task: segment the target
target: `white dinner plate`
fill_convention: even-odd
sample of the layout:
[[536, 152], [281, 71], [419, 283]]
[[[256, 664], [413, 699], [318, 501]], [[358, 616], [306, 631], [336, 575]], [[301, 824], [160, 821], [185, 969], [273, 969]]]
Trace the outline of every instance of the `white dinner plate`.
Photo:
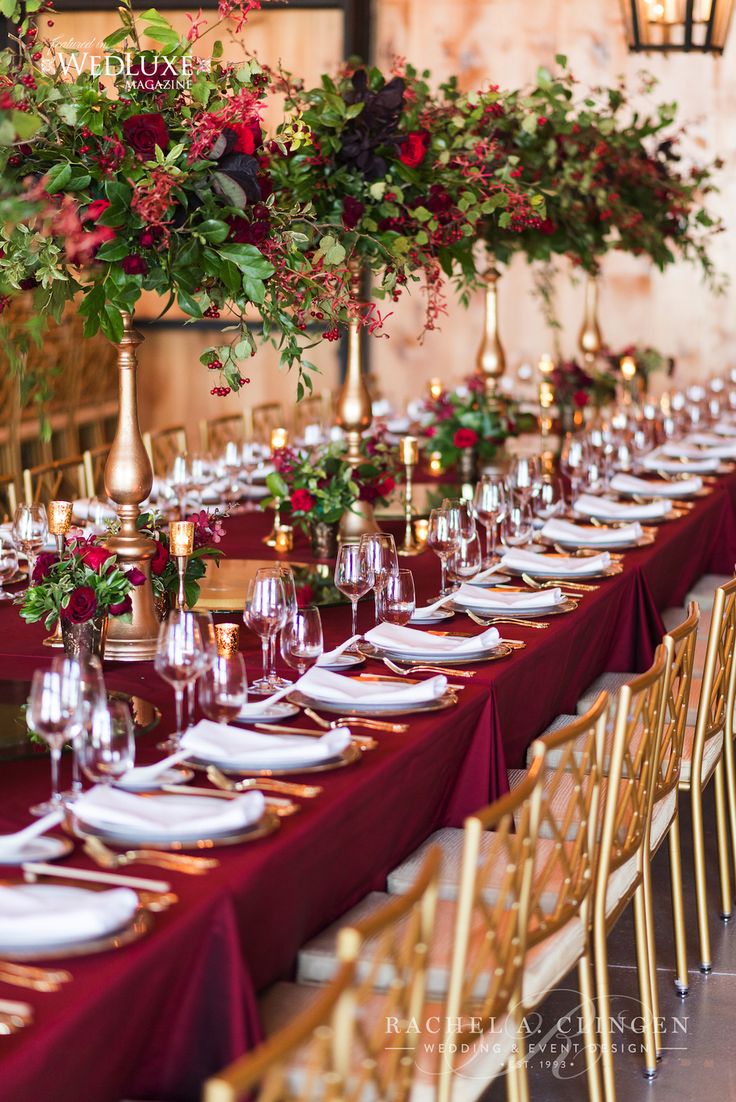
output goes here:
[[[32, 949], [80, 943], [78, 933], [69, 923], [68, 928], [46, 930], [31, 939], [28, 929], [18, 930], [17, 937], [7, 938], [0, 947], [0, 953], [4, 954], [6, 950], [17, 952], [23, 949]], [[84, 908], [97, 894], [93, 888], [85, 888], [67, 885], [38, 883], [22, 885], [24, 893], [38, 896], [41, 901], [48, 897], [47, 907], [50, 911], [57, 901], [66, 900]], [[97, 934], [84, 940], [94, 941], [127, 927], [137, 914], [135, 908], [121, 921], [118, 914], [107, 914], [102, 910], [99, 915], [99, 930]]]
[[222, 812], [222, 800], [216, 796], [212, 797], [190, 796], [184, 793], [180, 796], [175, 794], [165, 796], [168, 802], [180, 810], [181, 819], [176, 825], [166, 826], [146, 823], [125, 825], [118, 823], [108, 823], [102, 817], [102, 809], [100, 809], [100, 818], [94, 823], [88, 822], [76, 813], [74, 819], [85, 833], [98, 835], [104, 839], [110, 839], [132, 845], [163, 842], [191, 843], [200, 841], [204, 837], [215, 839], [221, 836], [228, 836], [240, 831], [246, 831], [257, 826], [257, 822], [239, 827], [228, 826], [218, 830], [187, 827], [187, 817], [193, 811], [199, 816], [209, 812]]
[[73, 844], [70, 839], [65, 839], [49, 836], [40, 836], [30, 841], [24, 846], [14, 851], [7, 850], [0, 854], [0, 866], [18, 866], [28, 862], [46, 862], [56, 860], [68, 854], [73, 848]]
[[150, 792], [159, 789], [164, 785], [184, 785], [195, 775], [192, 770], [184, 767], [172, 768], [166, 770], [148, 783], [143, 783], [132, 781], [126, 782], [124, 778], [113, 782], [113, 787], [132, 792]]
[[285, 701], [277, 701], [266, 708], [262, 707], [261, 702], [255, 701], [245, 705], [235, 719], [234, 723], [271, 722], [280, 722], [298, 714], [299, 708], [292, 704]]

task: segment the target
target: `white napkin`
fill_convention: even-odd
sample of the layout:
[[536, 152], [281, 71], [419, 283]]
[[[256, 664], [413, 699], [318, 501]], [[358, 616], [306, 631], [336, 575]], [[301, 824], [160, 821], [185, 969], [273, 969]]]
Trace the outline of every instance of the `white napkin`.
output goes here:
[[597, 574], [607, 569], [612, 561], [607, 551], [597, 555], [582, 558], [565, 556], [545, 556], [519, 549], [513, 549], [506, 552], [503, 560], [507, 567], [525, 573], [556, 577]]
[[723, 422], [713, 426], [713, 432], [718, 435], [724, 437], [736, 437], [736, 425], [727, 422]]
[[83, 822], [94, 826], [120, 829], [133, 828], [137, 831], [145, 830], [158, 837], [176, 839], [183, 834], [189, 837], [196, 833], [206, 834], [210, 831], [220, 833], [245, 827], [261, 818], [265, 805], [262, 793], [254, 791], [232, 800], [183, 795], [146, 797], [99, 785], [82, 795], [74, 804], [74, 813]]
[[329, 651], [322, 654], [318, 659], [316, 665], [320, 667], [323, 667], [335, 662], [348, 648], [360, 638], [360, 635], [354, 635], [336, 647]]
[[[441, 657], [478, 654], [495, 647], [500, 643], [500, 634], [494, 627], [473, 637], [453, 636], [439, 636], [415, 629], [381, 622], [366, 634], [366, 639], [374, 645], [394, 650], [414, 651], [421, 655], [431, 654]], [[461, 586], [452, 596], [456, 596], [464, 589], [469, 589], [475, 594], [471, 587]]]
[[541, 530], [541, 535], [553, 541], [581, 546], [605, 545], [616, 545], [622, 543], [635, 542], [640, 539], [643, 533], [641, 526], [638, 522], [628, 524], [624, 527], [612, 529], [606, 528], [598, 528], [588, 525], [578, 526], [566, 521], [553, 519], [546, 522]]
[[718, 435], [714, 432], [710, 433], [696, 433], [689, 434], [686, 438], [688, 444], [698, 445], [702, 447], [723, 446], [724, 442], [723, 437]]
[[573, 510], [579, 516], [593, 516], [613, 520], [629, 521], [653, 519], [668, 515], [672, 509], [671, 501], [664, 500], [657, 500], [645, 504], [616, 502], [605, 498], [584, 494], [575, 503]]
[[298, 682], [299, 689], [311, 697], [325, 702], [351, 706], [363, 704], [388, 704], [407, 705], [430, 702], [443, 696], [447, 688], [447, 678], [442, 674], [414, 684], [367, 682], [356, 680], [328, 671], [312, 668]]
[[647, 454], [640, 463], [646, 470], [661, 471], [678, 474], [685, 473], [706, 473], [716, 471], [720, 463], [715, 459], [688, 460], [681, 462], [668, 458], [658, 451]]
[[461, 585], [454, 595], [458, 603], [491, 612], [495, 610], [502, 613], [516, 610], [522, 612], [529, 608], [553, 608], [564, 600], [561, 589], [556, 587], [541, 591], [523, 592], [507, 592], [499, 589], [493, 590], [484, 590], [468, 585]]
[[435, 618], [437, 612], [452, 601], [453, 594], [446, 594], [430, 604], [422, 607], [416, 607], [411, 617], [412, 621], [431, 620]]
[[624, 473], [620, 473], [615, 475], [611, 482], [611, 489], [620, 494], [626, 493], [649, 497], [668, 497], [673, 498], [689, 496], [699, 491], [702, 487], [702, 479], [696, 475], [691, 478], [669, 482], [664, 480], [655, 480], [649, 481]]
[[249, 769], [265, 769], [318, 763], [336, 757], [347, 747], [351, 740], [350, 728], [340, 727], [326, 732], [319, 738], [298, 735], [276, 736], [215, 723], [208, 720], [202, 720], [184, 734], [183, 743], [190, 752], [203, 760], [226, 764], [231, 767]]
[[128, 785], [143, 786], [156, 781], [161, 775], [178, 763], [186, 759], [189, 755], [187, 751], [182, 750], [161, 759], [157, 762], [147, 766], [134, 767], [128, 770], [116, 783], [124, 786]]
[[0, 835], [0, 857], [16, 854], [37, 837], [45, 833], [61, 822], [64, 817], [64, 812], [60, 810], [52, 812], [35, 821], [25, 828], [15, 833]]
[[139, 904], [137, 894], [128, 888], [118, 888], [102, 892], [82, 888], [52, 884], [21, 884], [10, 887], [0, 887], [0, 948], [76, 942], [98, 938], [124, 927], [134, 916]]

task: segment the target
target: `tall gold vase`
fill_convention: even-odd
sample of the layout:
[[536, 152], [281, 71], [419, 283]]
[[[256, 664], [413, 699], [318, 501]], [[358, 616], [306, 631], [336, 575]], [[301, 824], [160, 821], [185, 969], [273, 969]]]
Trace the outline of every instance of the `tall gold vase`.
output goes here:
[[599, 283], [596, 276], [588, 275], [586, 279], [585, 291], [584, 316], [578, 339], [579, 347], [586, 365], [592, 365], [599, 355], [603, 346], [603, 340], [598, 318]]
[[107, 547], [115, 553], [123, 567], [138, 567], [146, 576], [146, 584], [132, 589], [132, 622], [126, 623], [118, 617], [110, 617], [105, 650], [106, 658], [127, 661], [150, 660], [155, 654], [159, 623], [155, 611], [150, 576], [150, 565], [155, 549], [154, 541], [141, 535], [136, 527], [140, 503], [150, 496], [153, 477], [150, 461], [144, 446], [139, 426], [137, 396], [137, 348], [144, 338], [133, 327], [133, 317], [125, 313], [123, 338], [118, 347], [119, 407], [117, 428], [105, 468], [104, 482], [107, 495], [115, 505], [120, 522], [120, 532], [107, 540]]
[[500, 273], [492, 261], [483, 276], [485, 284], [484, 315], [483, 337], [476, 356], [476, 372], [484, 378], [487, 396], [493, 402], [500, 404], [498, 396], [498, 384], [505, 371], [506, 361], [504, 349], [499, 336], [498, 311], [498, 283]]
[[[372, 424], [372, 405], [363, 372], [361, 334], [357, 321], [351, 321], [348, 328], [347, 361], [345, 378], [338, 398], [336, 410], [336, 422], [345, 432], [347, 447], [346, 458], [355, 468], [365, 460], [360, 449], [362, 434]], [[346, 510], [340, 522], [339, 536], [344, 542], [357, 541], [362, 535], [380, 530], [376, 522], [372, 505], [368, 502], [356, 501], [351, 510]], [[358, 262], [352, 262], [352, 293], [357, 300], [361, 293], [361, 270]]]

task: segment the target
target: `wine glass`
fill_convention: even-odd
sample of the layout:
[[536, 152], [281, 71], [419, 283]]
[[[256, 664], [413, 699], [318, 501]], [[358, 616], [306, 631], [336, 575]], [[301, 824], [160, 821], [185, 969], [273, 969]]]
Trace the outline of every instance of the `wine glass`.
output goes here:
[[59, 674], [62, 680], [63, 692], [70, 696], [78, 695], [79, 704], [70, 734], [73, 751], [71, 790], [61, 793], [66, 803], [74, 802], [81, 790], [80, 761], [81, 741], [91, 722], [92, 713], [96, 708], [105, 704], [107, 699], [101, 664], [97, 656], [83, 652], [77, 657], [58, 655], [52, 659], [51, 669]]
[[515, 456], [511, 463], [506, 480], [508, 489], [512, 496], [518, 500], [520, 504], [525, 505], [530, 503], [532, 496], [541, 479], [541, 468], [539, 456]]
[[361, 537], [360, 545], [364, 550], [373, 573], [374, 580], [375, 614], [375, 622], [378, 623], [378, 604], [381, 590], [389, 574], [397, 572], [399, 568], [398, 557], [393, 536], [387, 533], [379, 532], [366, 534]]
[[18, 568], [18, 557], [16, 549], [8, 544], [0, 542], [0, 601], [4, 601], [13, 600], [13, 595], [6, 592], [3, 588], [4, 584], [9, 581], [17, 574]]
[[497, 476], [484, 475], [476, 485], [474, 496], [474, 506], [476, 514], [486, 531], [486, 555], [482, 565], [487, 568], [495, 564], [499, 560], [496, 551], [496, 544], [497, 524], [504, 519], [507, 506], [506, 490], [504, 480]]
[[401, 569], [395, 574], [391, 574], [387, 579], [381, 591], [379, 606], [379, 616], [382, 621], [400, 626], [408, 623], [416, 610], [416, 600], [414, 580], [411, 570]]
[[[191, 611], [199, 627], [202, 640], [201, 667], [200, 673], [204, 673], [212, 664], [218, 653], [213, 616], [211, 612], [207, 610]], [[188, 726], [193, 726], [195, 718], [195, 681], [190, 681], [187, 685], [187, 702]]]
[[441, 586], [440, 595], [444, 597], [449, 591], [446, 582], [447, 561], [459, 538], [459, 534], [454, 526], [451, 514], [440, 508], [431, 510], [429, 520], [427, 541], [428, 545], [440, 559], [441, 565]]
[[322, 625], [319, 609], [312, 604], [299, 609], [288, 619], [281, 632], [281, 654], [287, 664], [298, 671], [300, 676], [316, 663], [324, 649]]
[[188, 453], [181, 453], [175, 456], [168, 477], [168, 481], [178, 500], [179, 516], [183, 520], [185, 516], [185, 497], [193, 488], [193, 475], [191, 459]]
[[202, 674], [198, 682], [198, 696], [201, 709], [206, 717], [218, 723], [225, 723], [238, 716], [247, 698], [247, 686], [245, 666], [242, 655], [237, 651], [228, 656], [216, 655], [213, 661]]
[[80, 760], [83, 771], [91, 782], [109, 786], [134, 767], [135, 753], [134, 727], [128, 701], [113, 699], [95, 707], [91, 713], [89, 725], [81, 740]]
[[44, 504], [21, 504], [15, 509], [13, 521], [12, 536], [15, 547], [20, 550], [27, 556], [29, 569], [28, 574], [29, 586], [32, 582], [37, 555], [43, 546], [48, 535], [48, 520]]
[[579, 495], [581, 482], [589, 459], [587, 442], [584, 437], [570, 433], [566, 433], [563, 441], [560, 458], [560, 467], [563, 473], [568, 477], [571, 487], [571, 504], [574, 505]]
[[231, 480], [230, 485], [230, 492], [234, 499], [241, 493], [241, 487], [238, 480], [242, 467], [241, 452], [241, 445], [236, 441], [228, 441], [225, 445], [221, 458], [221, 467]]
[[472, 503], [464, 498], [446, 499], [442, 501], [441, 508], [451, 512], [453, 526], [461, 538], [470, 538], [475, 534], [476, 530], [475, 516]]
[[213, 479], [214, 470], [211, 456], [206, 453], [195, 452], [189, 455], [190, 492], [199, 498], [199, 504], [202, 505], [201, 495]]
[[339, 548], [334, 573], [334, 581], [336, 588], [350, 600], [352, 612], [352, 626], [351, 635], [357, 635], [357, 608], [360, 598], [369, 592], [375, 583], [375, 577], [366, 546], [362, 543], [342, 543]]
[[269, 695], [280, 688], [275, 678], [275, 673], [270, 667], [270, 641], [284, 625], [287, 615], [287, 603], [281, 574], [276, 567], [266, 567], [258, 569], [254, 577], [249, 580], [244, 609], [244, 622], [262, 639], [263, 675], [250, 686], [251, 693]]
[[[273, 564], [281, 579], [284, 591], [284, 596], [286, 604], [286, 622], [296, 612], [297, 608], [296, 584], [292, 568], [288, 563], [280, 562]], [[275, 659], [276, 633], [269, 638], [269, 668], [271, 672], [272, 682], [276, 689], [287, 687], [292, 683], [275, 673]]]
[[36, 670], [33, 675], [28, 703], [27, 719], [32, 730], [43, 738], [49, 747], [51, 759], [51, 796], [49, 800], [30, 808], [31, 814], [41, 816], [61, 808], [63, 803], [59, 787], [59, 767], [63, 745], [70, 737], [76, 721], [79, 705], [78, 686], [71, 680], [65, 681], [57, 670]]
[[533, 534], [533, 514], [530, 504], [514, 504], [509, 508], [502, 524], [502, 542], [508, 549], [525, 547], [531, 542]]
[[195, 681], [202, 672], [205, 646], [197, 617], [190, 611], [172, 610], [160, 627], [154, 664], [155, 671], [174, 688], [176, 703], [176, 732], [160, 747], [172, 751], [179, 750], [184, 727], [184, 693], [186, 686]]
[[482, 555], [479, 535], [475, 532], [470, 538], [461, 536], [448, 559], [448, 575], [451, 581], [461, 583], [474, 577], [480, 571], [482, 563]]
[[564, 490], [562, 482], [557, 476], [545, 475], [540, 484], [539, 491], [534, 500], [536, 514], [542, 520], [547, 520], [565, 512]]

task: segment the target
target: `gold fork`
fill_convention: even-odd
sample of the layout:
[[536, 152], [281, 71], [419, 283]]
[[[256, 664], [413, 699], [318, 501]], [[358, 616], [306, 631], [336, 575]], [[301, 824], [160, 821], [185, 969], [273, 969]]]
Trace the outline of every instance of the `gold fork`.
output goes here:
[[494, 616], [487, 618], [479, 615], [471, 610], [467, 610], [467, 614], [472, 621], [481, 626], [485, 627], [500, 623], [507, 623], [516, 626], [540, 630], [544, 630], [549, 626], [549, 622], [516, 619]]
[[405, 676], [413, 672], [426, 672], [438, 674], [443, 674], [463, 678], [470, 678], [474, 677], [477, 671], [463, 670], [454, 667], [450, 668], [437, 665], [433, 665], [415, 664], [411, 662], [406, 666], [403, 666], [385, 656], [382, 661], [391, 671], [399, 674]]
[[0, 961], [0, 969], [4, 971], [14, 973], [18, 975], [58, 983], [63, 983], [71, 981], [73, 977], [69, 971], [62, 969], [48, 969], [1, 960]]
[[[574, 589], [579, 589], [585, 591], [593, 591], [598, 590], [601, 586], [590, 584], [577, 582], [566, 579], [548, 579], [541, 583], [532, 578], [530, 575], [523, 574], [521, 579], [531, 588], [537, 590], [542, 590], [550, 588], [557, 588], [564, 585], [569, 586]], [[580, 595], [575, 593], [575, 597], [579, 599]]]
[[102, 868], [119, 868], [131, 864], [145, 864], [191, 875], [201, 875], [220, 865], [217, 858], [204, 858], [144, 849], [127, 851], [119, 854], [108, 848], [98, 837], [86, 837], [84, 845], [85, 852]]
[[61, 990], [62, 984], [54, 981], [39, 979], [28, 976], [24, 976], [8, 971], [0, 967], [0, 983], [5, 983], [10, 985], [44, 993], [51, 993]]
[[304, 711], [306, 715], [323, 728], [328, 729], [346, 725], [361, 725], [369, 729], [385, 731], [395, 733], [403, 733], [409, 730], [409, 725], [405, 723], [394, 723], [387, 721], [364, 719], [349, 716], [341, 717], [333, 721], [329, 721], [325, 719], [309, 707], [305, 707]]
[[225, 790], [243, 792], [253, 789], [260, 789], [292, 796], [307, 798], [313, 798], [319, 796], [323, 790], [321, 786], [309, 785], [283, 781], [272, 778], [246, 778], [234, 782], [213, 764], [207, 767], [207, 777], [216, 787]]

